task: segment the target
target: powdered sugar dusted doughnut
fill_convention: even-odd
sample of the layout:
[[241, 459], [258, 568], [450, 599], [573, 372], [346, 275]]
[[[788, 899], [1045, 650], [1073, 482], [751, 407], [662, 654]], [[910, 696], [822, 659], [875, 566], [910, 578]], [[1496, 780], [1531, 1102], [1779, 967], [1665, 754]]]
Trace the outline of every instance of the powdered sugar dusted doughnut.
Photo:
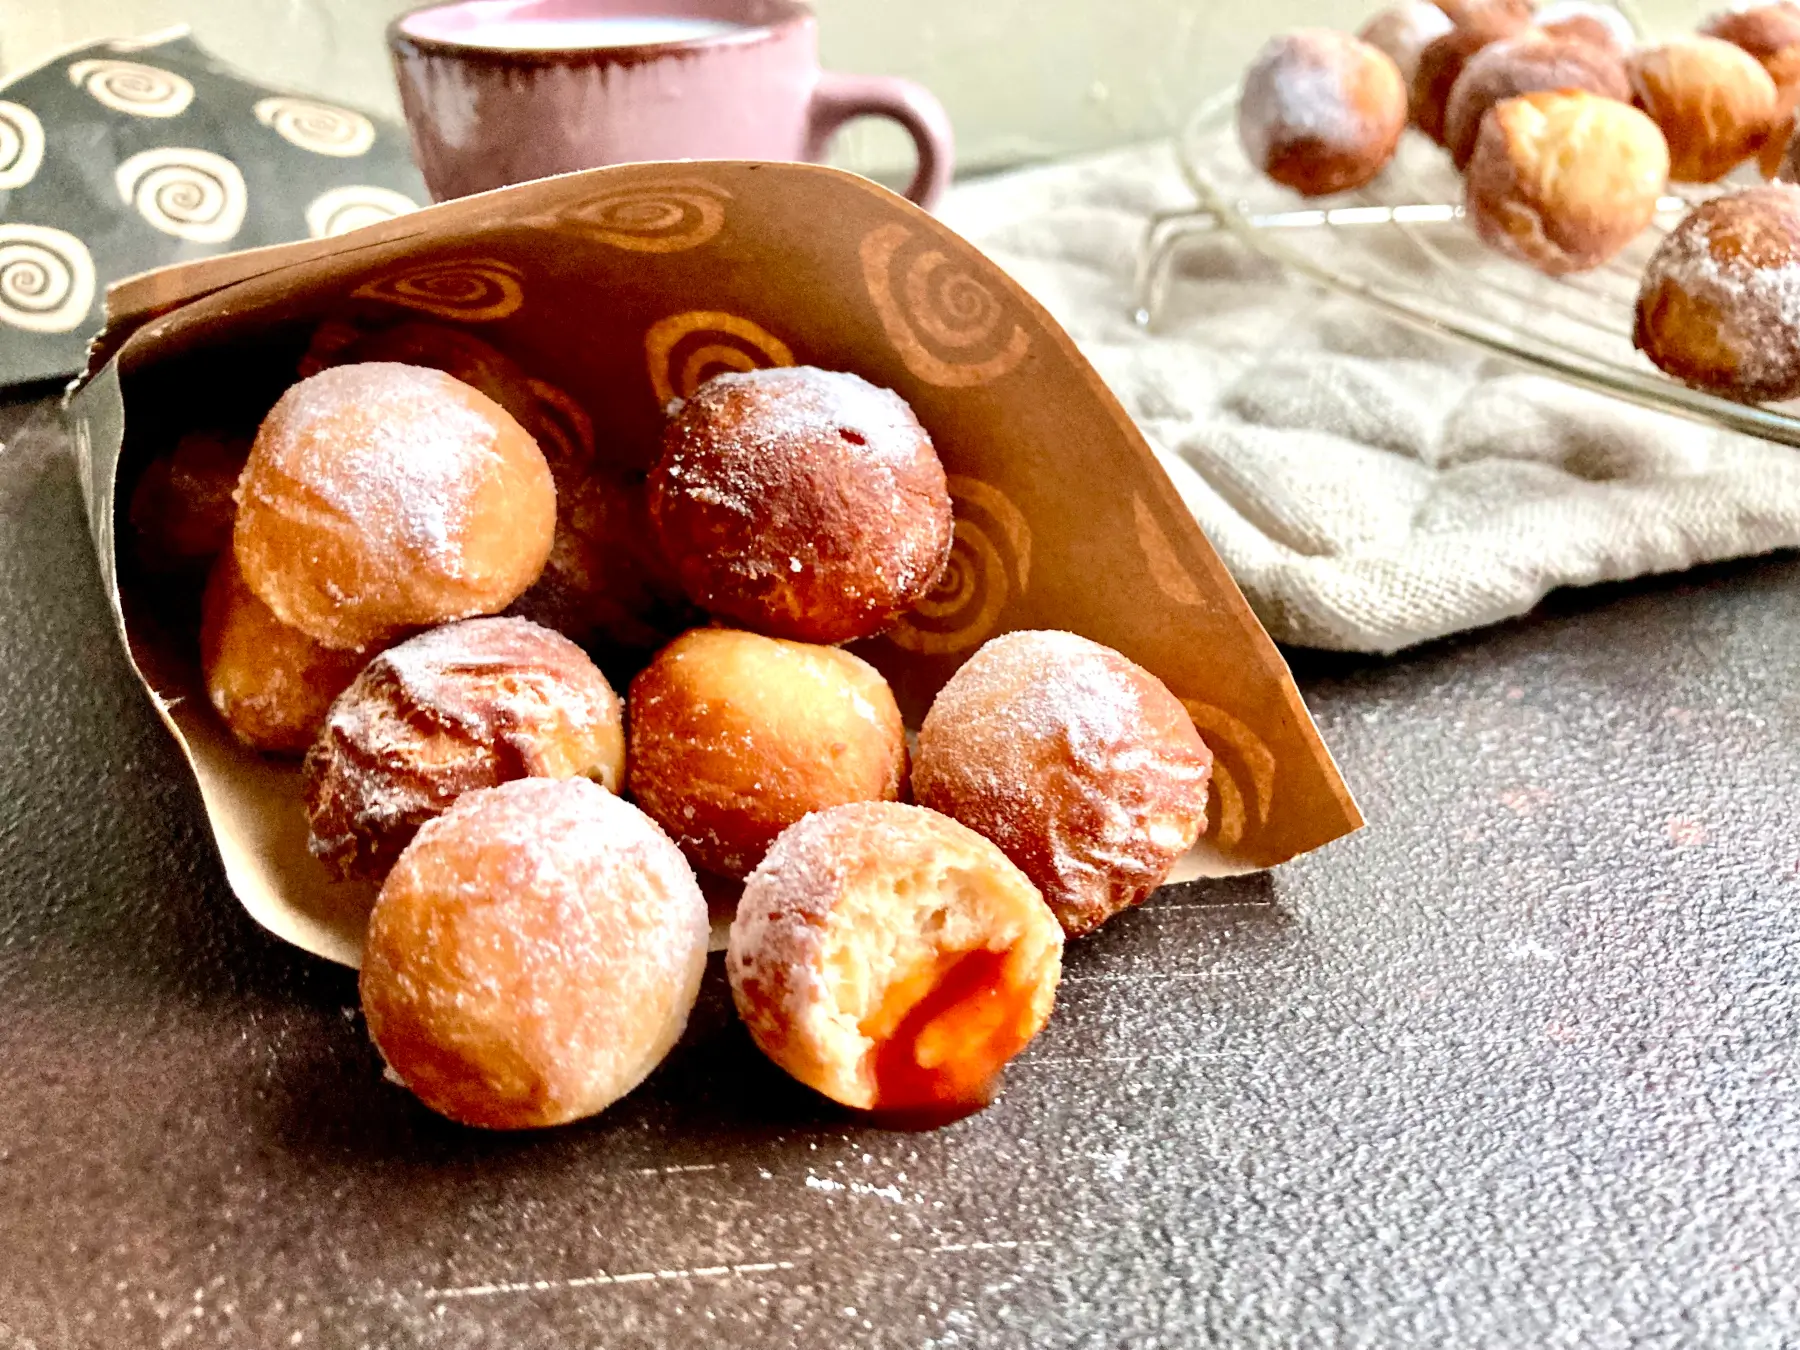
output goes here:
[[630, 757], [633, 791], [640, 804], [673, 836], [697, 867], [740, 879], [756, 865], [780, 832], [809, 813], [849, 802], [898, 798], [905, 779], [906, 751], [902, 718], [887, 683], [870, 664], [840, 649], [780, 640], [731, 629], [697, 629], [669, 644], [632, 682], [630, 690]]
[[1443, 144], [1449, 98], [1467, 62], [1489, 44], [1522, 33], [1529, 26], [1530, 5], [1493, 1], [1450, 7], [1454, 29], [1428, 43], [1421, 53], [1409, 90], [1409, 106], [1412, 123], [1433, 140]]
[[1451, 30], [1453, 23], [1443, 9], [1427, 0], [1403, 0], [1398, 4], [1378, 12], [1357, 33], [1358, 38], [1388, 55], [1409, 87], [1417, 68], [1420, 55], [1426, 45]]
[[1265, 46], [1245, 76], [1237, 112], [1238, 137], [1250, 163], [1276, 181], [1308, 196], [1346, 191], [1370, 181], [1390, 160], [1407, 120], [1407, 86], [1393, 60], [1378, 48], [1351, 36], [1326, 29], [1307, 29], [1274, 38]]
[[1554, 276], [1596, 267], [1624, 249], [1650, 222], [1669, 175], [1669, 154], [1661, 132], [1645, 114], [1630, 105], [1579, 90], [1538, 91], [1500, 102], [1484, 117], [1467, 170], [1467, 214], [1481, 238], [1495, 248]]
[[1646, 266], [1637, 302], [1634, 342], [1660, 369], [1697, 388], [1744, 401], [1776, 400], [1800, 396], [1800, 188], [1775, 183], [1707, 201], [1693, 210], [1664, 240]]
[[841, 806], [809, 816], [783, 833], [745, 885], [730, 936], [726, 965], [736, 1005], [757, 1045], [788, 1073], [838, 1102], [861, 1109], [938, 1112], [985, 1105], [1002, 1066], [1033, 1038], [1050, 1015], [1060, 971], [1062, 931], [1030, 881], [992, 843], [939, 813], [894, 802]]
[[337, 701], [305, 761], [305, 794], [313, 853], [340, 876], [381, 877], [422, 824], [448, 809], [463, 793], [523, 777], [590, 777], [612, 790], [623, 790], [625, 749], [621, 700], [582, 650], [561, 636], [521, 618], [482, 618], [446, 625], [403, 643], [375, 657]]
[[440, 371], [379, 361], [328, 369], [291, 387], [263, 422], [239, 483], [233, 543], [245, 580], [278, 618], [328, 646], [353, 649], [389, 639], [413, 628], [503, 609], [536, 579], [550, 550], [555, 520], [555, 493], [548, 467], [535, 442], [506, 411], [475, 389]]
[[661, 546], [689, 596], [701, 607], [761, 633], [832, 644], [879, 633], [932, 590], [948, 562], [953, 520], [944, 470], [924, 429], [901, 397], [850, 374], [805, 367], [719, 374], [681, 405], [665, 434], [662, 456], [649, 477], [649, 508]]
[[598, 1112], [640, 1083], [678, 1040], [698, 993], [709, 933], [705, 901], [680, 852], [642, 812], [590, 781], [524, 779], [465, 794], [446, 814], [424, 826], [388, 876], [372, 913], [359, 982], [370, 1033], [391, 1070], [432, 1109], [464, 1124], [505, 1129], [554, 1125]]
[[912, 783], [916, 801], [951, 816], [992, 840], [1034, 881], [1070, 936], [1084, 934], [1152, 892], [1205, 827], [1212, 756], [1180, 702], [1153, 676], [1115, 651], [1070, 633], [1024, 630], [996, 638], [979, 649], [939, 692], [920, 729]]

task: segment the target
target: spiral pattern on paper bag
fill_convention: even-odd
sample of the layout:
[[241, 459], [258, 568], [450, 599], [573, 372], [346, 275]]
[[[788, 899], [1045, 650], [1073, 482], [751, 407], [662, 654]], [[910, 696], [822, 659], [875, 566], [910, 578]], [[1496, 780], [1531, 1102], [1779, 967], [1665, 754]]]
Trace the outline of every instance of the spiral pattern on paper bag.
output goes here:
[[45, 142], [42, 124], [31, 110], [17, 103], [0, 100], [0, 190], [9, 190], [24, 186], [34, 178], [42, 163]]
[[689, 397], [709, 377], [727, 371], [743, 371], [795, 365], [794, 357], [787, 344], [750, 319], [722, 311], [689, 311], [661, 319], [646, 332], [645, 343], [647, 367], [652, 389], [659, 405], [666, 407], [673, 399]]
[[896, 223], [877, 228], [863, 239], [859, 249], [865, 283], [884, 330], [912, 374], [938, 387], [967, 387], [985, 384], [1004, 375], [1021, 363], [1030, 345], [1029, 335], [994, 291], [963, 264], [936, 248], [920, 247], [909, 227]]
[[115, 169], [115, 183], [121, 198], [156, 230], [197, 243], [224, 243], [235, 236], [243, 223], [247, 206], [247, 190], [241, 173], [231, 161], [211, 152], [195, 148], [161, 147], [133, 155]]
[[344, 158], [362, 156], [375, 144], [375, 128], [370, 119], [355, 111], [307, 99], [279, 96], [262, 99], [254, 105], [253, 113], [257, 120], [294, 146], [321, 155]]
[[701, 178], [681, 178], [635, 184], [587, 200], [557, 213], [557, 222], [593, 239], [633, 252], [667, 253], [691, 250], [711, 240], [723, 229], [729, 192]]
[[418, 204], [404, 194], [391, 189], [368, 185], [346, 185], [327, 190], [309, 203], [304, 213], [310, 237], [317, 239], [334, 237], [368, 225], [378, 223], [419, 209]]
[[495, 259], [476, 258], [436, 261], [412, 266], [361, 284], [352, 293], [352, 297], [380, 301], [445, 318], [469, 322], [487, 322], [504, 318], [518, 311], [524, 303], [522, 272], [511, 264]]
[[75, 236], [53, 228], [22, 224], [0, 224], [0, 323], [23, 330], [46, 333], [68, 332], [80, 326], [93, 304], [96, 285], [95, 267], [86, 246]]
[[1184, 698], [1183, 704], [1214, 756], [1206, 838], [1219, 849], [1234, 849], [1255, 828], [1267, 823], [1273, 798], [1276, 761], [1273, 752], [1245, 723], [1215, 706]]
[[194, 86], [182, 76], [159, 68], [134, 62], [99, 59], [88, 59], [73, 63], [68, 70], [70, 80], [107, 108], [130, 115], [149, 118], [170, 118], [181, 114], [193, 102]]
[[1026, 517], [999, 489], [972, 477], [953, 475], [947, 480], [956, 518], [950, 559], [938, 585], [885, 635], [896, 645], [914, 653], [934, 655], [973, 649], [994, 633], [1004, 608], [1013, 597], [1024, 595], [1028, 587], [1032, 541]]
[[1134, 493], [1132, 499], [1138, 541], [1152, 580], [1165, 597], [1185, 607], [1202, 607], [1205, 603], [1205, 598], [1198, 585], [1178, 558], [1173, 545], [1157, 520], [1152, 509], [1142, 496]]
[[573, 475], [583, 475], [591, 469], [595, 456], [595, 439], [592, 419], [583, 407], [561, 388], [546, 381], [533, 377], [528, 380], [528, 386], [538, 404], [538, 416], [532, 429], [556, 479], [560, 484]]

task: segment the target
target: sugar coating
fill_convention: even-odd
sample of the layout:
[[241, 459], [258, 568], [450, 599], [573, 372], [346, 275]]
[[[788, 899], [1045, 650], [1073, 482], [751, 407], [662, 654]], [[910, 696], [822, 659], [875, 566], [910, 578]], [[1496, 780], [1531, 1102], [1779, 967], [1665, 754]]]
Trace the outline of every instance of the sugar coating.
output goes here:
[[1337, 150], [1356, 151], [1368, 131], [1368, 119], [1357, 110], [1346, 76], [1358, 60], [1354, 38], [1322, 30], [1307, 30], [1269, 40], [1245, 76], [1238, 114], [1239, 133], [1252, 162], [1263, 166], [1287, 144], [1310, 139]]
[[[463, 485], [478, 477], [495, 456], [496, 433], [491, 419], [462, 401], [444, 397], [451, 375], [396, 363], [366, 363], [323, 371], [292, 389], [279, 403], [278, 434], [258, 440], [258, 451], [269, 471], [303, 481], [316, 508], [359, 520], [378, 548], [429, 561], [453, 576], [460, 575], [461, 557], [456, 542], [466, 525]], [[310, 449], [319, 439], [339, 436], [345, 401], [353, 401], [363, 414], [363, 434], [340, 442], [328, 473], [312, 472]], [[273, 504], [275, 497], [252, 478], [247, 489], [258, 501]]]
[[650, 479], [651, 518], [685, 588], [695, 603], [765, 632], [816, 641], [840, 641], [877, 632], [929, 591], [948, 561], [953, 516], [945, 476], [927, 433], [903, 399], [852, 374], [801, 367], [720, 374], [679, 406], [665, 436], [663, 454]]
[[505, 410], [468, 385], [440, 371], [387, 361], [328, 368], [289, 389], [264, 421], [238, 486], [234, 545], [248, 583], [282, 620], [335, 647], [363, 646], [413, 627], [501, 609], [537, 577], [551, 544], [556, 498], [548, 467], [534, 441]]
[[946, 953], [983, 949], [1014, 952], [1014, 964], [1032, 988], [1036, 1025], [1048, 1017], [1060, 971], [1062, 932], [1027, 877], [991, 843], [958, 822], [925, 808], [889, 802], [844, 805], [810, 815], [784, 832], [745, 884], [732, 928], [726, 963], [736, 1004], [758, 1046], [796, 1077], [845, 1104], [866, 1108], [874, 1103], [873, 1044], [861, 1026], [881, 1005], [890, 985]]
[[1022, 631], [986, 643], [941, 689], [921, 727], [912, 780], [916, 801], [951, 815], [990, 839], [1031, 877], [1070, 934], [1084, 932], [1149, 894], [1204, 829], [1212, 757], [1182, 706], [1156, 679], [1109, 648], [1065, 631]]
[[378, 875], [421, 824], [445, 811], [461, 794], [516, 778], [589, 776], [614, 789], [623, 788], [623, 717], [620, 699], [583, 651], [568, 639], [521, 618], [472, 619], [434, 629], [376, 656], [335, 703], [305, 763], [311, 851], [342, 874]]
[[1410, 84], [1416, 72], [1420, 55], [1426, 45], [1451, 30], [1454, 25], [1442, 9], [1426, 0], [1404, 0], [1399, 4], [1381, 11], [1371, 18], [1357, 34], [1359, 38], [1387, 54], [1395, 63], [1405, 83]]
[[1697, 379], [1708, 372], [1687, 368], [1680, 350], [1681, 335], [1661, 332], [1657, 310], [1671, 294], [1679, 299], [1681, 314], [1704, 314], [1709, 355], [1725, 357], [1725, 366], [1711, 371], [1712, 383], [1734, 387], [1749, 397], [1780, 398], [1800, 393], [1800, 189], [1775, 183], [1706, 202], [1690, 213], [1663, 241], [1646, 265], [1639, 295], [1638, 345], [1660, 362], [1673, 360], [1676, 374]]
[[678, 849], [642, 812], [588, 780], [524, 779], [464, 795], [446, 814], [426, 825], [393, 868], [372, 916], [361, 986], [371, 1032], [392, 1070], [432, 1107], [470, 1123], [502, 1127], [550, 1124], [597, 1112], [640, 1082], [678, 1039], [698, 992], [709, 932], [705, 899]]

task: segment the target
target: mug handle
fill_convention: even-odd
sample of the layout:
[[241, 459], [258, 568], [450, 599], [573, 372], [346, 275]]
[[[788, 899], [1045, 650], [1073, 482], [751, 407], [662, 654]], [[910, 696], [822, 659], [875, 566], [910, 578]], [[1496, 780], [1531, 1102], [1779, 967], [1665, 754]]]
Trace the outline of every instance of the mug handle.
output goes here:
[[905, 195], [926, 210], [932, 210], [951, 181], [954, 158], [953, 132], [947, 113], [933, 94], [913, 81], [892, 77], [856, 76], [822, 70], [809, 106], [806, 158], [814, 163], [822, 160], [832, 136], [848, 121], [863, 115], [885, 116], [900, 123], [911, 136], [917, 150], [917, 168]]

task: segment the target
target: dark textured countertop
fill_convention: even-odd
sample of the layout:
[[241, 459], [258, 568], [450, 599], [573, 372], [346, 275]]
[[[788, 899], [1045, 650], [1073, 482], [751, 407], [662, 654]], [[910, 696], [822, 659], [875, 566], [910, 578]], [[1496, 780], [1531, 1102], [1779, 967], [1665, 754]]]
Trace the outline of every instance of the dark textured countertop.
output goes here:
[[734, 1022], [716, 958], [687, 1040], [643, 1089], [594, 1122], [539, 1135], [495, 1137], [449, 1127], [383, 1081], [357, 1012], [353, 977], [263, 936], [226, 891], [193, 787], [112, 638], [63, 448], [15, 403], [0, 418], [0, 1104], [0, 1350], [96, 1347], [1102, 1346], [1283, 1345], [1800, 1346], [1800, 829], [1800, 560], [1778, 558], [1557, 598], [1531, 619], [1387, 661], [1300, 657], [1302, 685], [1372, 824], [1365, 832], [1268, 876], [1204, 887], [1130, 915], [1070, 950], [1060, 1009], [988, 1112], [935, 1134], [881, 1134], [829, 1109], [763, 1061]]

